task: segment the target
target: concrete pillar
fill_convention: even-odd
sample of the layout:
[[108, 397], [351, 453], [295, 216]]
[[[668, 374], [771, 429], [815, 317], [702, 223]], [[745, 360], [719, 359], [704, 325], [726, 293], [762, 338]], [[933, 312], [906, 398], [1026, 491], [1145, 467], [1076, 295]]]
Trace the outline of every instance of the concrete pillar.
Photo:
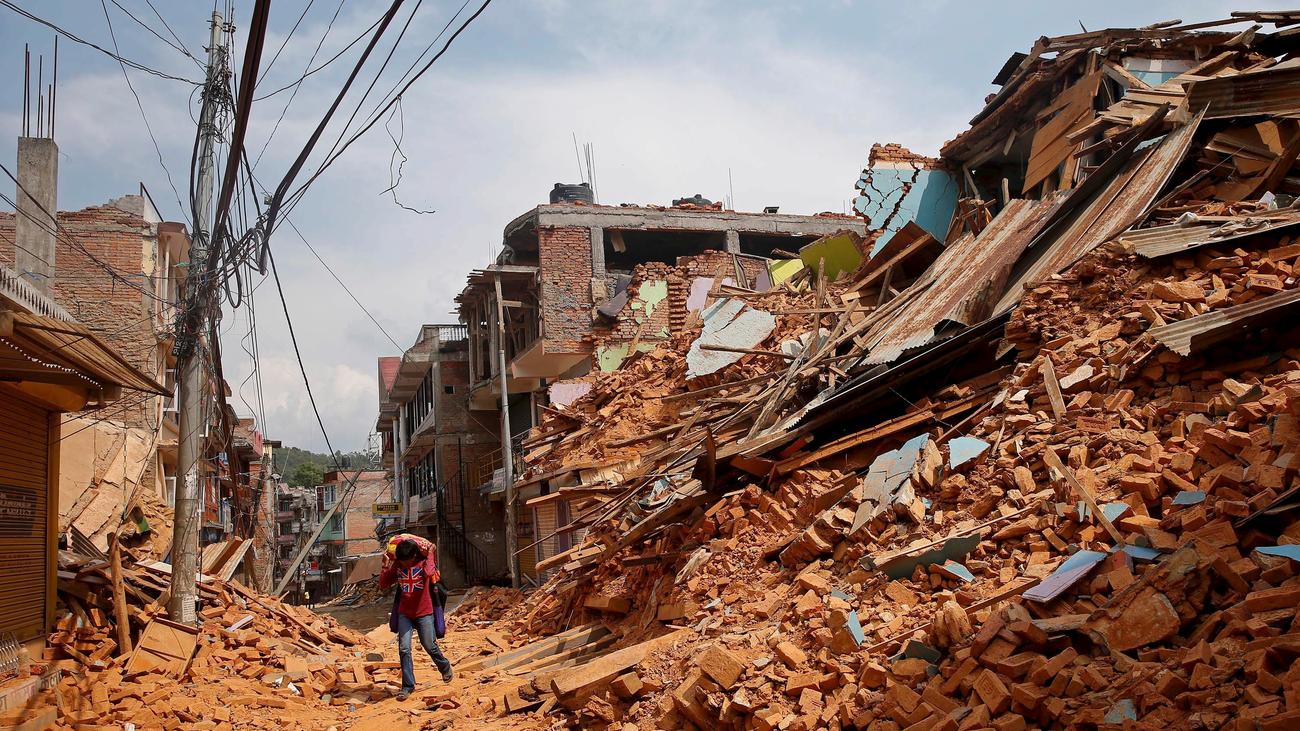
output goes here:
[[18, 141], [17, 170], [18, 189], [17, 193], [16, 244], [15, 264], [19, 275], [44, 293], [48, 293], [55, 274], [56, 238], [58, 147], [52, 139], [20, 137]]
[[591, 226], [590, 231], [592, 273], [590, 282], [591, 294], [593, 306], [597, 306], [603, 303], [611, 295], [607, 290], [605, 274], [604, 231], [603, 227]]
[[729, 229], [725, 231], [725, 250], [730, 253], [737, 254], [741, 253], [739, 233], [735, 230]]
[[596, 279], [603, 279], [605, 273], [604, 228], [597, 226], [592, 226], [590, 229], [590, 237], [592, 268], [592, 277]]

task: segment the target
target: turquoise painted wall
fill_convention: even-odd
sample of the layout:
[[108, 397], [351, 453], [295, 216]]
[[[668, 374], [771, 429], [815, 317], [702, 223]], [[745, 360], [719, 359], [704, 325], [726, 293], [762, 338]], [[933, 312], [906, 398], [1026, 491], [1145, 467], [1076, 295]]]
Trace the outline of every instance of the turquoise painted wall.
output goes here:
[[[911, 220], [940, 241], [944, 239], [956, 205], [958, 190], [957, 182], [948, 172], [940, 170], [922, 170], [918, 172], [909, 166], [892, 167], [882, 165], [870, 170], [871, 184], [867, 185], [865, 171], [857, 186], [862, 193], [854, 201], [855, 211], [870, 218], [872, 229], [878, 229], [901, 199], [898, 211], [885, 229], [889, 232], [895, 232]], [[906, 183], [913, 180], [913, 175], [917, 177], [905, 197], [902, 192]], [[876, 241], [876, 250], [891, 237], [885, 234]]]

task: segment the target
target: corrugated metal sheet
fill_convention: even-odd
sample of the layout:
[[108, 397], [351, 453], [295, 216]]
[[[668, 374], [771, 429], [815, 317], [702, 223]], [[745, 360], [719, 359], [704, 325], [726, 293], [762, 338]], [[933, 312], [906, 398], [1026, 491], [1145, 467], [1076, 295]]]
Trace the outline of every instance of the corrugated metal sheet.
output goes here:
[[1186, 356], [1237, 336], [1244, 332], [1286, 317], [1292, 317], [1300, 304], [1300, 290], [1291, 290], [1225, 309], [1208, 313], [1149, 330], [1150, 335], [1160, 344], [1181, 355]]
[[1244, 239], [1293, 227], [1300, 223], [1300, 217], [1271, 221], [1256, 220], [1261, 224], [1252, 228], [1242, 228], [1250, 218], [1243, 217], [1229, 223], [1201, 224], [1186, 226], [1170, 225], [1130, 231], [1123, 234], [1120, 238], [1134, 246], [1137, 254], [1147, 258], [1156, 258], [1192, 250], [1203, 246]]
[[[1186, 153], [1201, 120], [1200, 114], [1187, 124], [1168, 134], [1159, 143], [1134, 155], [1075, 216], [1064, 229], [1046, 231], [1046, 240], [1035, 242], [1030, 255], [1040, 247], [1046, 247], [1037, 258], [1024, 265], [998, 304], [996, 311], [1000, 313], [1010, 309], [1018, 303], [1026, 287], [1042, 280], [1064, 269], [1099, 245], [1114, 238], [1134, 223], [1152, 203]], [[1158, 123], [1163, 115], [1152, 116], [1153, 124]], [[1089, 190], [1081, 185], [1076, 192]], [[1100, 168], [1094, 175], [1105, 174]]]
[[1300, 112], [1300, 66], [1289, 66], [1195, 82], [1187, 93], [1189, 109], [1206, 109], [1205, 118], [1214, 119], [1238, 116], [1283, 114]]
[[1011, 201], [977, 236], [966, 235], [949, 245], [913, 288], [928, 290], [909, 305], [871, 329], [864, 337], [869, 353], [866, 362], [874, 364], [891, 362], [908, 350], [925, 345], [934, 339], [938, 330], [953, 323], [968, 327], [990, 315], [994, 303], [1001, 294], [1014, 264], [1030, 241], [1036, 236], [1056, 204], [1020, 199]]

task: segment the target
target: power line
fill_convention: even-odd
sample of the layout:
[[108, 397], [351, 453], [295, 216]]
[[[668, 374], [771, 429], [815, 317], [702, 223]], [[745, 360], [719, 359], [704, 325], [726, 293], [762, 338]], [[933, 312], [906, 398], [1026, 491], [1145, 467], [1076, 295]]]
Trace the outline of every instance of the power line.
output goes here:
[[284, 40], [258, 78], [256, 83], [261, 84], [265, 79], [292, 37], [297, 30], [312, 6], [315, 0], [308, 0], [308, 1], [302, 12], [297, 20], [286, 36]]
[[382, 21], [376, 20], [343, 48], [330, 58], [317, 67], [306, 71], [299, 79], [276, 90], [254, 99], [254, 101], [262, 101], [277, 95], [287, 90], [300, 86], [308, 77], [321, 71], [343, 55], [374, 29]]
[[[175, 50], [190, 58], [198, 64], [198, 60], [185, 48], [176, 44], [164, 37], [151, 27], [142, 21], [133, 14], [117, 0], [111, 0], [115, 6], [141, 27]], [[115, 42], [115, 51], [117, 50]], [[202, 68], [201, 64], [198, 65]]]
[[255, 169], [277, 131], [299, 91], [301, 82], [310, 72], [309, 70], [325, 41], [328, 37], [346, 0], [340, 0], [321, 38], [308, 61], [305, 65], [306, 69], [300, 81], [293, 86], [294, 90], [281, 112], [276, 122], [253, 163], [252, 168]]
[[[131, 81], [124, 62], [119, 58], [119, 63], [128, 87], [134, 98], [149, 136], [155, 149], [160, 165], [163, 169], [169, 185], [173, 191], [179, 211], [184, 216], [184, 208], [170, 172], [166, 165], [159, 145], [150, 125], [148, 117], [143, 108], [142, 102]], [[115, 52], [118, 46], [107, 8], [106, 2], [101, 0], [101, 4]], [[113, 0], [114, 4], [121, 7], [117, 0]]]
[[[315, 174], [292, 194], [287, 205], [291, 209], [301, 198], [306, 189], [336, 160], [358, 139], [367, 132], [396, 104], [396, 100], [400, 98], [445, 54], [457, 37], [487, 9], [493, 0], [485, 0], [478, 9], [462, 23], [446, 41], [442, 47], [396, 94], [391, 101], [379, 109], [366, 125], [349, 139], [338, 151], [324, 161]], [[270, 217], [269, 233], [274, 230], [274, 217]], [[269, 210], [274, 211], [276, 206], [274, 200]]]
[[51, 22], [35, 15], [7, 0], [0, 0], [1, 5], [32, 21], [45, 26], [74, 42], [93, 48], [124, 64], [153, 75], [166, 79], [184, 82], [198, 86], [202, 86], [199, 83], [186, 78], [166, 73], [132, 60], [127, 59], [96, 44], [81, 38]]
[[280, 208], [283, 204], [289, 187], [303, 166], [367, 60], [396, 14], [402, 4], [402, 0], [394, 0], [382, 17], [379, 24], [345, 82], [327, 111], [276, 188], [266, 214], [266, 231], [268, 235], [275, 230], [275, 222]]
[[[269, 256], [270, 267], [285, 318], [292, 345], [311, 407], [320, 428], [327, 447], [333, 458], [334, 450], [315, 400], [298, 343], [285, 296], [275, 263], [273, 253], [268, 252]], [[336, 468], [339, 461], [334, 457]]]
[[345, 292], [389, 341], [397, 348], [402, 349], [401, 345], [393, 338], [339, 277], [329, 265], [325, 262], [314, 248], [286, 215], [284, 220], [311, 252], [316, 259], [329, 273]]
[[179, 46], [184, 54], [194, 59], [202, 68], [203, 64], [191, 53], [180, 38], [170, 26], [165, 19], [150, 0], [144, 0], [150, 9]]
[[[316, 259], [387, 339], [398, 349], [403, 349], [401, 345], [391, 336], [377, 319], [354, 294], [322, 257], [286, 214], [285, 221]], [[251, 180], [265, 193], [265, 187], [250, 173]]]

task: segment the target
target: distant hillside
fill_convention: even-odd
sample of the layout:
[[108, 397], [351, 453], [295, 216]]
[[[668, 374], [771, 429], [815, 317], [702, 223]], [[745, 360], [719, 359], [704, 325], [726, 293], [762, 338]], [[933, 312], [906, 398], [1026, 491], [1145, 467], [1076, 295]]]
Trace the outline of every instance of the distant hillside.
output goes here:
[[[291, 486], [311, 486], [321, 484], [325, 473], [335, 468], [336, 460], [326, 453], [319, 453], [290, 446], [284, 446], [274, 450], [274, 471], [283, 476]], [[363, 451], [337, 453], [337, 463], [345, 468], [373, 468], [377, 466], [377, 455]]]

